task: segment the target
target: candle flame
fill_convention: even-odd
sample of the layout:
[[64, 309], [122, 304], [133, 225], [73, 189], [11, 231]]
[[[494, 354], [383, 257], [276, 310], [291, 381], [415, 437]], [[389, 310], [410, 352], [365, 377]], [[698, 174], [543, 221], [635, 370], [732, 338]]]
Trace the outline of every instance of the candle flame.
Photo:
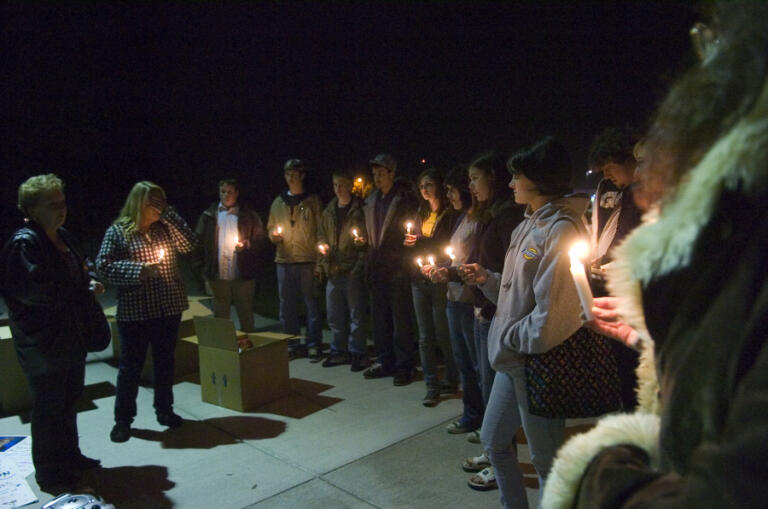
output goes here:
[[277, 226], [277, 229], [276, 230], [278, 234], [281, 234], [283, 230], [281, 226]]
[[455, 260], [455, 253], [454, 255], [452, 246], [449, 246], [445, 248], [445, 252], [449, 257], [451, 260]]
[[429, 265], [434, 265], [435, 263], [435, 261], [434, 256], [430, 255], [427, 258]]
[[421, 257], [419, 257], [415, 260], [418, 266], [421, 267], [423, 266], [423, 261]]
[[158, 252], [158, 260], [161, 261], [163, 260], [165, 254], [165, 250], [162, 248], [160, 248]]
[[406, 223], [406, 230], [408, 234], [410, 234], [412, 230], [413, 226], [413, 222], [409, 221], [407, 222]]
[[363, 181], [364, 180], [360, 177], [358, 177], [357, 180], [358, 183], [362, 183]]
[[352, 231], [353, 236], [356, 238], [360, 235], [358, 235], [358, 230], [355, 228], [353, 228]]
[[569, 256], [573, 259], [582, 260], [588, 255], [589, 251], [589, 247], [587, 243], [583, 241], [578, 241], [572, 245], [569, 251]]

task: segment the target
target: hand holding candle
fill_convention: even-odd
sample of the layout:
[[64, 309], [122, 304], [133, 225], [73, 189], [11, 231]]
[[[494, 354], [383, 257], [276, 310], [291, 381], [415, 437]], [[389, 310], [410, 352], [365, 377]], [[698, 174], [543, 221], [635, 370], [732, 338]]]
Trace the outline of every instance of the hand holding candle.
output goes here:
[[584, 259], [588, 253], [589, 249], [586, 242], [581, 241], [574, 244], [569, 251], [570, 263], [570, 271], [575, 284], [585, 319], [585, 321], [591, 321], [595, 318], [592, 312], [593, 302], [593, 298], [582, 259]]
[[272, 241], [275, 243], [281, 243], [283, 240], [283, 227], [278, 225], [272, 233]]
[[165, 254], [165, 250], [162, 248], [161, 247], [158, 251], [158, 263], [160, 263], [163, 261]]
[[451, 260], [452, 262], [455, 261], [456, 256], [454, 254], [452, 246], [449, 246], [445, 248], [445, 252]]
[[325, 243], [319, 243], [317, 247], [319, 253], [324, 256], [328, 254], [329, 245]]
[[236, 252], [244, 247], [244, 243], [243, 242], [239, 240], [239, 236], [235, 234], [234, 239], [234, 247]]
[[417, 257], [415, 261], [420, 268], [422, 268], [424, 265], [423, 260], [421, 257]]
[[417, 239], [416, 235], [412, 234], [413, 227], [413, 223], [409, 220], [406, 224], [406, 231], [405, 238], [403, 244], [407, 247], [413, 247], [415, 244]]

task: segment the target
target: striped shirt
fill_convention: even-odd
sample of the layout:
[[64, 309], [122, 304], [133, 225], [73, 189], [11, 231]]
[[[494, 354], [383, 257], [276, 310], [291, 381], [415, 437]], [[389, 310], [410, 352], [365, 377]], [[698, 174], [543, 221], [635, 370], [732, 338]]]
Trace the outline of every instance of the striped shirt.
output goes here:
[[[152, 224], [146, 233], [136, 231], [127, 235], [122, 225], [114, 224], [108, 228], [96, 259], [97, 271], [106, 283], [115, 285], [118, 291], [117, 298], [117, 321], [139, 321], [181, 314], [188, 306], [186, 293], [178, 266], [178, 254], [191, 252], [197, 243], [195, 235], [191, 229], [178, 213], [169, 206], [158, 221]], [[159, 262], [160, 276], [141, 281], [139, 277], [143, 264]], [[161, 248], [164, 253], [160, 260]]]

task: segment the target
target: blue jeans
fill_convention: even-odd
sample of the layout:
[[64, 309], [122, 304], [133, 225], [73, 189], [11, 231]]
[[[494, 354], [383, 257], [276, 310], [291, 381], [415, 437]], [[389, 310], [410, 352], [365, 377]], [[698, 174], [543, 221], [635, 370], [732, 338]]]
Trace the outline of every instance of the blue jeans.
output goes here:
[[411, 320], [412, 299], [410, 293], [410, 284], [407, 278], [396, 277], [386, 281], [378, 281], [371, 284], [370, 291], [374, 342], [377, 350], [378, 360], [386, 373], [410, 373], [415, 364], [414, 343], [412, 335]]
[[120, 338], [120, 354], [115, 403], [115, 420], [130, 424], [137, 413], [136, 400], [140, 376], [149, 346], [152, 346], [153, 364], [154, 405], [156, 413], [171, 413], [173, 406], [174, 355], [181, 315], [173, 315], [160, 318], [137, 321], [117, 321]]
[[515, 435], [521, 424], [528, 441], [531, 460], [538, 474], [540, 491], [543, 487], [557, 451], [564, 441], [565, 419], [552, 419], [531, 415], [528, 411], [526, 384], [524, 379], [511, 376], [506, 373], [499, 372], [495, 378], [490, 398], [482, 425], [481, 440], [494, 468], [497, 481], [501, 494], [501, 503], [504, 508], [514, 508], [527, 509], [528, 505], [523, 480], [516, 453]]
[[474, 332], [475, 350], [477, 357], [477, 374], [483, 400], [487, 407], [494, 380], [495, 373], [490, 364], [487, 345], [488, 336], [491, 322], [482, 320], [475, 318], [474, 323]]
[[477, 358], [475, 350], [474, 331], [474, 320], [473, 305], [449, 300], [446, 306], [446, 312], [453, 354], [458, 369], [460, 374], [463, 391], [463, 415], [460, 421], [463, 425], [476, 429], [481, 426], [485, 405], [480, 388], [477, 370]]
[[[294, 335], [301, 335], [299, 320], [299, 300], [303, 299], [307, 312], [307, 323], [306, 346], [311, 347], [320, 347], [322, 340], [321, 319], [317, 301], [313, 293], [314, 269], [314, 264], [310, 263], [282, 264], [278, 262], [277, 267], [278, 290], [280, 303], [279, 317], [284, 333]], [[299, 342], [289, 343], [289, 348], [300, 348]]]
[[332, 332], [331, 353], [337, 353], [366, 354], [366, 339], [364, 334], [363, 323], [365, 311], [366, 299], [364, 283], [361, 278], [347, 276], [328, 280], [326, 288], [326, 301], [328, 325]]
[[426, 386], [431, 389], [439, 389], [441, 385], [437, 371], [437, 364], [436, 347], [442, 351], [446, 369], [446, 380], [449, 385], [459, 386], [459, 374], [452, 353], [446, 316], [447, 284], [434, 284], [425, 280], [412, 281], [411, 288], [415, 313], [419, 331], [419, 352]]

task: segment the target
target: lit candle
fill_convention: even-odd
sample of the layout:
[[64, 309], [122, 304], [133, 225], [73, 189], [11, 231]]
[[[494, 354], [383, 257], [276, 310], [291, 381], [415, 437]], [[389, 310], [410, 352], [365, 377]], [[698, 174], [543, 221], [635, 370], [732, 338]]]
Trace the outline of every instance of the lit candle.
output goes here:
[[454, 253], [453, 254], [453, 250], [452, 246], [448, 246], [447, 248], [446, 246], [445, 252], [449, 257], [452, 260], [450, 261], [454, 261], [456, 257]]
[[276, 230], [276, 234], [278, 235], [282, 235], [282, 230], [283, 232], [282, 226], [277, 226]]
[[435, 265], [435, 261], [434, 256], [430, 255], [427, 258], [428, 264], [431, 265]]
[[162, 248], [160, 248], [158, 252], [158, 262], [162, 262], [164, 258], [165, 252], [166, 251]]
[[409, 220], [406, 224], [406, 233], [410, 235], [413, 227], [413, 223], [410, 221]]
[[325, 255], [327, 252], [327, 247], [329, 247], [325, 244], [321, 243], [317, 246], [318, 251], [323, 255]]
[[581, 260], [587, 255], [589, 250], [586, 242], [581, 241], [574, 244], [569, 251], [570, 263], [570, 271], [575, 284], [581, 305], [586, 321], [592, 321], [594, 317], [591, 311], [593, 304], [593, 298], [585, 270], [584, 265]]
[[352, 229], [352, 234], [355, 240], [359, 239], [359, 237], [358, 230], [355, 228]]
[[416, 258], [416, 262], [419, 267], [423, 267], [423, 261], [421, 257], [417, 257], [419, 258]]
[[363, 179], [360, 177], [358, 177], [357, 180], [358, 183], [361, 184], [363, 183]]
[[234, 237], [234, 242], [235, 248], [237, 248], [242, 247], [242, 243], [239, 241], [239, 237], [240, 236], [236, 235]]

